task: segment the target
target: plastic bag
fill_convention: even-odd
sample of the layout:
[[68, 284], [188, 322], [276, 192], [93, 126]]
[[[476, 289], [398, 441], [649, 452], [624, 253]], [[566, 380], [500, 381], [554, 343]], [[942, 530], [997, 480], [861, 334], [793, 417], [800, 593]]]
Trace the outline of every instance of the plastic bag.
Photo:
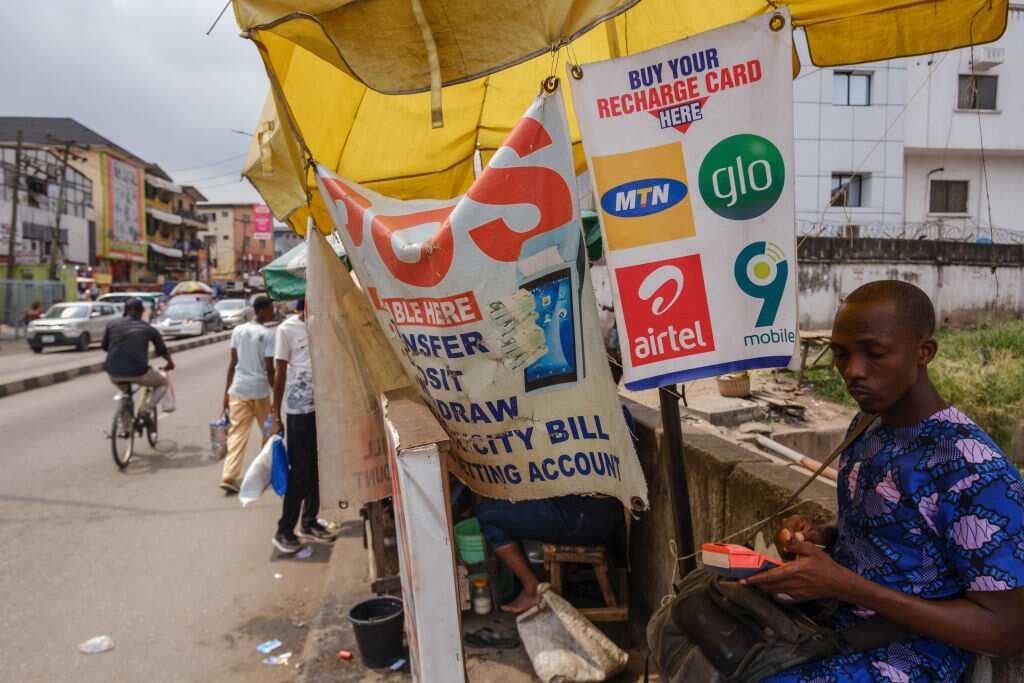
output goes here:
[[273, 489], [278, 496], [284, 496], [287, 489], [289, 468], [288, 457], [284, 441], [279, 435], [275, 435], [272, 450], [272, 476], [271, 481]]
[[604, 681], [625, 669], [628, 662], [628, 656], [563, 598], [552, 591], [547, 583], [538, 587], [540, 598], [538, 605], [516, 618], [518, 631], [539, 679], [545, 683], [597, 682]]
[[273, 454], [275, 444], [281, 441], [280, 435], [276, 435], [267, 441], [259, 454], [250, 465], [243, 479], [239, 492], [238, 497], [243, 507], [255, 502], [272, 482]]
[[166, 380], [166, 384], [165, 391], [160, 400], [159, 407], [162, 412], [167, 413], [173, 413], [176, 409], [176, 400], [174, 388], [169, 372], [164, 372], [163, 374]]
[[221, 459], [225, 457], [227, 452], [227, 441], [229, 426], [229, 419], [226, 411], [218, 420], [212, 421], [209, 424], [210, 429], [211, 455], [214, 459]]

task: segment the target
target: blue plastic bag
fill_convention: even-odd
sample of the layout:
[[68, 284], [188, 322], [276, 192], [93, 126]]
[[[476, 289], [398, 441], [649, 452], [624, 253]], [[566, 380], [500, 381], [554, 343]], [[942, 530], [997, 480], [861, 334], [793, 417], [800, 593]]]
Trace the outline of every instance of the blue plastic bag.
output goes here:
[[284, 441], [279, 435], [274, 435], [274, 440], [272, 454], [271, 484], [276, 494], [283, 497], [286, 492], [288, 483], [289, 470], [288, 457]]

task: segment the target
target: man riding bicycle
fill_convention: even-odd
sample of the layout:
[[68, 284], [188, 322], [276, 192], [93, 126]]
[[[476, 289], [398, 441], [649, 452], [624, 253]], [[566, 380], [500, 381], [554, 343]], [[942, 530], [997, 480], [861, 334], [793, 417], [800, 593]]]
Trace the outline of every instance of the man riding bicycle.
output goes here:
[[153, 388], [144, 410], [148, 414], [162, 397], [166, 390], [167, 381], [165, 376], [149, 365], [149, 343], [152, 342], [157, 354], [166, 360], [164, 371], [169, 371], [175, 368], [171, 355], [158, 331], [142, 319], [144, 307], [141, 299], [133, 298], [125, 302], [123, 319], [108, 323], [102, 342], [102, 349], [108, 352], [104, 367], [114, 385], [133, 384]]

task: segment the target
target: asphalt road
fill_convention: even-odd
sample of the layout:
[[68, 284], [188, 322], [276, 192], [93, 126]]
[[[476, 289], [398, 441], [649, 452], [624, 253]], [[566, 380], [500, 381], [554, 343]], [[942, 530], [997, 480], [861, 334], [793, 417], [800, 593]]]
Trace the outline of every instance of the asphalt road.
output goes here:
[[[144, 443], [126, 472], [116, 470], [105, 434], [112, 415], [114, 389], [102, 373], [0, 399], [0, 623], [0, 681], [288, 681], [296, 669], [264, 665], [254, 647], [265, 639], [279, 638], [298, 661], [306, 629], [302, 626], [316, 612], [329, 550], [322, 546], [307, 560], [278, 558], [270, 543], [281, 504], [271, 490], [246, 510], [219, 490], [220, 463], [209, 459], [208, 422], [218, 414], [229, 346], [224, 342], [176, 354], [175, 382], [178, 412], [160, 417], [161, 438], [154, 450]], [[113, 637], [115, 650], [92, 656], [78, 653], [77, 644], [101, 633]], [[250, 458], [258, 445], [253, 435]]]

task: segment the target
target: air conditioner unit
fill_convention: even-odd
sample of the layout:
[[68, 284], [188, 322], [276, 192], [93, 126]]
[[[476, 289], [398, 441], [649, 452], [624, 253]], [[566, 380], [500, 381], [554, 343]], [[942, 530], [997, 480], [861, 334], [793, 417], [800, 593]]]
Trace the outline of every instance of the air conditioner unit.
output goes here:
[[971, 66], [975, 71], [985, 71], [1004, 62], [1005, 58], [1005, 48], [988, 46], [975, 48], [974, 53], [974, 59]]

